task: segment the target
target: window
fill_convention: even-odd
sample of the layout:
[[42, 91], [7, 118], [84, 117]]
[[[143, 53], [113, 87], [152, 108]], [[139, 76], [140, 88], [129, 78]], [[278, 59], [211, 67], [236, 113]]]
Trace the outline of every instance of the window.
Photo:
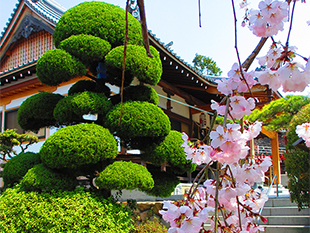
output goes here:
[[[30, 131], [25, 131], [20, 127], [18, 123], [17, 118], [18, 109], [14, 109], [14, 110], [7, 111], [5, 112], [5, 116], [4, 129], [17, 129], [16, 133], [22, 134], [24, 133], [31, 134], [38, 137], [39, 138], [45, 138], [46, 132], [46, 128], [41, 128], [37, 134], [34, 133]], [[2, 114], [1, 117], [2, 119]]]
[[24, 133], [23, 129], [19, 126], [17, 119], [17, 114], [18, 110], [16, 109], [17, 110], [13, 110], [5, 112], [5, 130], [8, 129], [17, 129], [17, 131], [16, 132], [20, 134]]

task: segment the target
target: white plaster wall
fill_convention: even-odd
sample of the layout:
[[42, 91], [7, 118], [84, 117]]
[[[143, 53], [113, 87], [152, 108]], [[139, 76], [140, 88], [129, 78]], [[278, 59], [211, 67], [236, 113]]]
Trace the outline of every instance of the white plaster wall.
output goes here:
[[[184, 99], [176, 95], [175, 95], [173, 96], [172, 97], [171, 106], [173, 107], [171, 111], [174, 113], [175, 113], [189, 119], [190, 117], [190, 110], [188, 106], [186, 106], [187, 104]], [[185, 105], [172, 101], [175, 100], [179, 102], [184, 103]]]
[[[167, 99], [164, 98], [159, 96], [159, 102], [158, 107], [160, 107], [164, 109], [166, 109], [166, 107]], [[167, 94], [163, 91], [161, 87], [157, 86], [152, 86], [158, 94], [162, 95], [163, 96], [167, 96]]]

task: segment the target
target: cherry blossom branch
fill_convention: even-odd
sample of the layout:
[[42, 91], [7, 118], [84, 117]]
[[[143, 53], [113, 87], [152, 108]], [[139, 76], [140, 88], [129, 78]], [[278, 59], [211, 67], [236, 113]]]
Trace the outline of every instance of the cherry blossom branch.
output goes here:
[[295, 8], [296, 2], [296, 0], [294, 0], [293, 2], [292, 13], [291, 11], [290, 25], [287, 38], [286, 43], [286, 51], [287, 51], [289, 44], [289, 40], [292, 28], [293, 18]]
[[250, 94], [253, 95], [250, 89], [249, 85], [246, 80], [244, 75], [242, 66], [241, 64], [239, 52], [237, 44], [237, 20], [235, 8], [234, 4], [234, 0], [231, 0], [233, 10], [234, 20], [234, 25], [235, 33], [234, 31], [235, 37], [235, 47], [234, 45], [236, 52], [237, 58], [240, 69], [241, 76], [243, 81], [245, 82], [248, 88]]
[[127, 50], [128, 34], [128, 16], [129, 4], [129, 0], [127, 0], [126, 5], [126, 22], [125, 31], [124, 48], [123, 56], [122, 71], [122, 78], [120, 94], [121, 100], [121, 105], [120, 116], [118, 124], [119, 127], [121, 123], [121, 121], [123, 110], [123, 92], [124, 86], [125, 72], [125, 68], [126, 54]]
[[198, 0], [198, 4], [199, 14], [199, 27], [203, 27], [201, 25], [201, 5], [200, 0]]
[[243, 62], [242, 67], [243, 68], [247, 71], [253, 62], [266, 42], [268, 38], [269, 37], [262, 37], [259, 42], [255, 49], [252, 52], [248, 58]]
[[[192, 193], [191, 191], [194, 185], [198, 178], [202, 175], [206, 168], [210, 166], [213, 161], [211, 161], [206, 165], [204, 166], [202, 170], [198, 173], [193, 182], [193, 184], [190, 189], [189, 192], [190, 196], [192, 196], [196, 189], [196, 187]], [[197, 186], [198, 188], [198, 186], [201, 181], [200, 181]]]
[[215, 216], [214, 214], [215, 220], [215, 233], [219, 232], [218, 231], [218, 229], [217, 222], [219, 217], [218, 216], [218, 206], [219, 202], [218, 202], [219, 186], [219, 162], [217, 162], [216, 165], [217, 166], [216, 171], [216, 186], [215, 203]]

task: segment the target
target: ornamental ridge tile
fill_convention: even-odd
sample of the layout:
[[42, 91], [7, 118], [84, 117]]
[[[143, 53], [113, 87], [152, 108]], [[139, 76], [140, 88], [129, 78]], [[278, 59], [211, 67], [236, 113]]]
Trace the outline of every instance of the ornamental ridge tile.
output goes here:
[[[24, 2], [29, 8], [55, 26], [66, 9], [54, 1], [52, 0], [37, 0], [39, 1], [31, 0], [24, 0]], [[11, 22], [14, 17], [19, 6], [22, 2], [22, 0], [19, 0], [19, 1], [15, 6], [11, 15], [1, 33], [0, 40], [1, 40]]]

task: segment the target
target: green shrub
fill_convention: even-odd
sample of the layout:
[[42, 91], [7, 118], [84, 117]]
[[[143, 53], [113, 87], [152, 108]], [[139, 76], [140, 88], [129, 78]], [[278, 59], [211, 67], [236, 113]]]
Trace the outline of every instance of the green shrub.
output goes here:
[[107, 189], [116, 190], [121, 190], [123, 189], [132, 190], [137, 188], [142, 191], [145, 191], [153, 188], [154, 182], [151, 175], [147, 169], [142, 165], [130, 162], [121, 161], [117, 161], [112, 164], [106, 167], [99, 175], [96, 179], [95, 182], [98, 187]]
[[157, 145], [154, 144], [143, 151], [146, 152], [142, 155], [143, 159], [154, 164], [155, 165], [159, 166], [167, 161], [172, 167], [173, 171], [179, 174], [182, 174], [186, 172], [191, 172], [195, 170], [196, 166], [195, 164], [191, 163], [191, 161], [186, 159], [186, 154], [185, 156], [184, 148], [180, 146], [183, 144], [182, 133], [179, 132], [172, 129], [162, 142]]
[[288, 187], [290, 191], [291, 200], [298, 204], [299, 209], [310, 206], [310, 168], [310, 157], [309, 148], [306, 147], [305, 143], [301, 143], [296, 146], [291, 145], [299, 138], [295, 132], [296, 126], [306, 122], [310, 122], [310, 104], [307, 104], [293, 117], [289, 125], [287, 133], [287, 142], [285, 158], [285, 165], [287, 173], [289, 180]]
[[172, 192], [174, 192], [175, 188], [180, 182], [179, 178], [175, 175], [175, 174], [162, 171], [159, 170], [159, 167], [158, 170], [150, 170], [151, 173], [154, 181], [154, 187], [150, 190], [146, 191], [146, 193], [152, 196], [161, 197], [167, 197], [171, 196]]
[[38, 132], [39, 129], [43, 127], [57, 126], [58, 124], [53, 115], [53, 111], [56, 105], [59, 101], [63, 99], [63, 96], [59, 94], [55, 94], [46, 92], [41, 92], [30, 97], [25, 100], [21, 105], [18, 111], [17, 120], [20, 127], [26, 131], [30, 130], [31, 131]]
[[73, 35], [66, 39], [62, 41], [61, 42], [59, 48], [64, 50], [76, 57], [82, 62], [88, 65], [88, 66], [94, 63], [98, 65], [99, 61], [103, 61], [104, 60], [104, 56], [111, 50], [111, 45], [106, 41], [98, 37], [97, 37], [90, 35], [86, 35], [80, 34], [82, 35]]
[[[160, 80], [162, 73], [162, 65], [158, 51], [152, 46], [150, 48], [153, 58], [148, 57], [145, 48], [141, 46], [135, 45], [128, 45], [127, 48], [126, 54], [125, 73], [129, 73], [132, 77], [137, 77], [139, 81], [152, 85], [156, 85]], [[122, 65], [124, 49], [124, 46], [120, 46], [111, 50], [106, 57], [107, 73], [109, 78], [118, 79], [120, 84], [122, 76]]]
[[21, 179], [22, 179], [29, 169], [30, 169], [37, 164], [41, 164], [41, 160], [39, 154], [34, 153], [30, 152], [25, 152], [27, 153], [21, 153], [17, 155], [6, 162], [3, 172], [3, 180], [6, 187], [13, 185], [15, 183], [19, 183]]
[[90, 113], [93, 114], [104, 115], [108, 112], [112, 105], [111, 100], [110, 102], [104, 93], [97, 93], [87, 91], [78, 93], [66, 97], [60, 101], [59, 101], [54, 110], [54, 118], [62, 124], [71, 124], [75, 122], [83, 122], [83, 115]]
[[153, 104], [147, 102], [135, 101], [130, 101], [123, 103], [123, 111], [120, 125], [118, 125], [121, 109], [121, 105], [119, 104], [115, 106], [107, 113], [106, 118], [105, 125], [109, 128], [111, 132], [116, 132], [117, 135], [123, 139], [134, 138], [148, 137], [153, 138], [166, 136], [170, 131], [171, 125], [168, 116], [158, 107]]
[[136, 233], [155, 233], [153, 232], [159, 233], [163, 233], [167, 232], [167, 228], [156, 218], [155, 218], [152, 220], [148, 219], [140, 224], [135, 224], [135, 228], [133, 232]]
[[[125, 11], [119, 7], [102, 2], [84, 2], [66, 11], [62, 16], [56, 26], [53, 36], [56, 48], [59, 48], [60, 42], [73, 35], [83, 34], [96, 36], [109, 42], [114, 47], [124, 44], [125, 32]], [[132, 15], [128, 14], [128, 22], [129, 26], [128, 37], [128, 44], [138, 44], [142, 45], [141, 27], [139, 21], [135, 19]]]
[[86, 68], [79, 60], [75, 58], [65, 51], [60, 49], [54, 49], [46, 52], [41, 56], [37, 63], [37, 75], [39, 80], [43, 83], [50, 86], [56, 86], [63, 82], [69, 81], [71, 79], [77, 76], [81, 76], [86, 74]]
[[76, 179], [73, 175], [64, 174], [46, 167], [42, 164], [38, 164], [32, 168], [28, 170], [28, 171], [21, 181], [20, 186], [23, 190], [28, 191], [42, 191], [63, 190], [73, 190], [77, 187], [78, 183]]
[[108, 129], [106, 129], [101, 126], [94, 124], [79, 124], [77, 125], [69, 126], [62, 128], [49, 137], [44, 143], [41, 148], [40, 151], [41, 158], [44, 164], [51, 168], [61, 169], [62, 168], [77, 168], [81, 165], [88, 164], [94, 164], [105, 159], [114, 158], [118, 152], [116, 139], [111, 134]]
[[111, 232], [128, 233], [133, 227], [128, 209], [110, 200], [105, 199], [92, 193], [86, 192], [81, 189], [77, 189], [74, 191], [56, 192], [48, 193], [28, 192], [20, 191], [16, 188], [14, 189], [7, 189], [0, 197], [0, 220], [1, 232], [5, 233], [18, 232], [47, 232], [51, 233], [70, 232], [88, 233], [107, 232]]
[[[140, 85], [136, 86], [129, 86], [123, 89], [123, 100], [124, 102], [129, 101], [146, 101], [155, 105], [158, 105], [159, 101], [159, 98], [155, 90], [151, 87], [149, 86]], [[121, 99], [119, 94], [112, 97], [111, 98], [112, 103], [115, 105], [119, 103], [120, 103]]]

